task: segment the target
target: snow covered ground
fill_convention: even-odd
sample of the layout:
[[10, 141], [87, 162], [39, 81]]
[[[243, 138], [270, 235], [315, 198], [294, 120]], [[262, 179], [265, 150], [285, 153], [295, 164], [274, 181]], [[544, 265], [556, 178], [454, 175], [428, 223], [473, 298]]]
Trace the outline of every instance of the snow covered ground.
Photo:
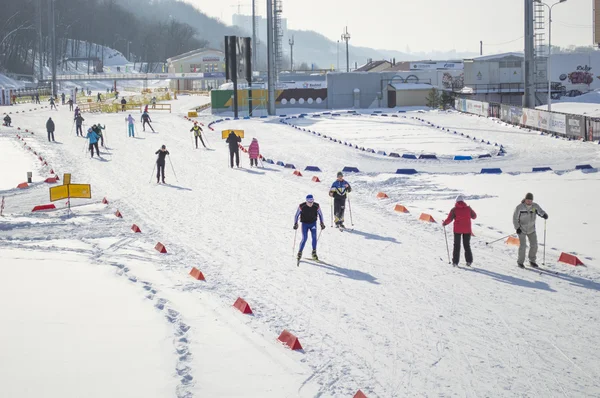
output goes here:
[[[0, 396], [39, 396], [39, 391], [27, 391], [21, 376], [35, 354], [39, 361], [62, 360], [55, 383], [75, 371], [84, 374], [72, 390], [48, 383], [46, 397], [82, 396], [95, 382], [86, 376], [97, 371], [112, 384], [97, 391], [97, 396], [260, 397], [351, 397], [360, 389], [369, 397], [443, 396], [545, 396], [593, 397], [600, 395], [600, 333], [597, 329], [600, 283], [596, 201], [600, 188], [597, 172], [572, 171], [580, 162], [599, 167], [598, 145], [549, 138], [481, 118], [446, 112], [406, 113], [408, 119], [388, 120], [373, 116], [296, 119], [327, 135], [367, 143], [377, 150], [451, 154], [464, 148], [478, 152], [479, 144], [427, 126], [412, 117], [505, 145], [507, 156], [469, 161], [392, 159], [359, 151], [280, 123], [279, 118], [226, 121], [204, 130], [211, 150], [194, 149], [190, 123], [181, 116], [207, 98], [183, 97], [173, 102], [173, 114], [150, 112], [156, 133], [137, 131], [135, 139], [126, 136], [125, 114], [84, 116], [87, 123], [106, 123], [106, 146], [101, 160], [89, 158], [84, 141], [71, 132], [72, 114], [65, 109], [13, 115], [14, 125], [37, 132], [25, 141], [50, 164], [44, 168], [14, 136], [17, 131], [0, 127], [0, 142], [8, 159], [2, 159], [0, 195], [6, 197], [5, 216], [0, 221], [0, 296], [9, 308], [0, 325], [0, 350], [11, 358], [11, 366], [0, 366]], [[549, 214], [545, 268], [558, 274], [516, 268], [516, 248], [503, 243], [485, 244], [512, 232], [512, 211], [528, 190]], [[460, 191], [480, 216], [474, 223], [474, 269], [449, 267], [441, 220]], [[320, 237], [318, 251], [323, 263], [304, 261], [297, 268], [294, 258], [299, 238], [292, 229], [294, 210], [309, 192], [322, 204], [327, 226]], [[92, 183], [93, 200], [73, 200], [73, 215], [67, 218], [64, 201], [57, 202], [58, 211], [30, 214], [32, 205], [48, 203], [46, 178], [51, 166], [57, 173], [72, 172], [74, 183]], [[248, 168], [248, 157], [242, 153], [243, 169], [230, 169], [221, 129], [245, 129], [244, 146], [257, 136], [264, 157], [295, 164], [304, 176], [295, 176], [290, 169], [265, 163], [264, 168]], [[345, 176], [354, 188], [345, 221], [356, 230], [343, 234], [330, 227], [330, 204], [327, 192], [336, 172], [345, 166], [355, 166], [364, 172]], [[168, 186], [154, 184], [154, 152], [164, 143], [170, 152], [166, 170]], [[284, 328], [298, 336], [304, 350], [293, 352], [275, 340]], [[577, 267], [556, 262], [561, 252], [575, 252], [586, 265]], [[47, 143], [43, 129], [49, 115], [57, 122], [56, 144]], [[231, 307], [239, 296], [247, 300], [255, 313], [249, 317]], [[34, 171], [34, 185], [25, 191], [13, 188], [28, 171]], [[14, 343], [12, 335], [43, 340], [47, 348]], [[500, 175], [474, 174], [486, 166], [513, 172]], [[196, 281], [187, 274], [193, 265], [202, 271], [207, 281]], [[413, 176], [391, 174], [398, 168], [414, 168], [423, 172]], [[530, 173], [538, 165], [569, 172]], [[419, 222], [420, 212], [431, 213], [438, 223]], [[409, 214], [394, 213], [396, 202], [408, 206]], [[205, 125], [216, 118], [204, 113], [197, 119]], [[306, 165], [320, 166], [322, 173], [304, 172]], [[167, 255], [153, 249], [158, 241], [167, 246]], [[142, 229], [141, 235], [129, 230], [133, 222]], [[69, 350], [57, 349], [66, 341], [73, 342]], [[387, 192], [389, 199], [375, 199], [378, 192]], [[39, 368], [47, 380], [54, 376], [50, 371]], [[538, 221], [541, 243], [544, 223]], [[324, 182], [310, 181], [315, 174]], [[124, 218], [113, 216], [118, 208]]]

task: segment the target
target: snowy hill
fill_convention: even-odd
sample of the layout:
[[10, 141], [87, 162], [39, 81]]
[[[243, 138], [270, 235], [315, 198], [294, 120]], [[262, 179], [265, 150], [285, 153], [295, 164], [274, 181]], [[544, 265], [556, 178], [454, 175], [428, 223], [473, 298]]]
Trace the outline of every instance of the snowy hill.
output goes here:
[[[43, 393], [34, 386], [25, 391], [23, 375], [45, 373], [48, 381], [43, 391], [49, 397], [111, 396], [178, 397], [352, 397], [359, 389], [369, 397], [446, 396], [563, 396], [592, 397], [600, 395], [600, 335], [597, 329], [600, 284], [597, 197], [600, 181], [596, 170], [574, 170], [580, 163], [600, 167], [599, 145], [551, 138], [478, 117], [442, 112], [409, 112], [400, 117], [326, 115], [286, 120], [297, 129], [274, 118], [223, 121], [206, 128], [214, 116], [200, 115], [211, 150], [195, 149], [186, 112], [208, 98], [179, 96], [171, 114], [150, 111], [156, 133], [137, 131], [136, 138], [127, 138], [124, 115], [83, 114], [87, 122], [107, 125], [102, 159], [90, 159], [86, 141], [72, 133], [72, 114], [66, 110], [29, 112], [27, 104], [10, 108], [16, 129], [0, 128], [0, 141], [6, 153], [0, 160], [0, 195], [5, 197], [4, 217], [0, 219], [0, 296], [9, 308], [0, 325], [0, 350], [9, 360], [0, 365], [0, 396], [38, 397]], [[538, 261], [546, 271], [516, 268], [516, 248], [500, 239], [514, 232], [511, 213], [528, 191], [551, 217], [537, 222], [540, 244], [546, 231], [547, 247], [540, 246]], [[441, 224], [459, 192], [479, 215], [473, 223], [474, 268], [451, 267]], [[292, 228], [295, 209], [310, 192], [322, 206], [326, 227], [317, 241], [321, 262], [295, 261], [299, 238]], [[48, 203], [49, 170], [73, 173], [73, 182], [92, 184], [92, 200], [75, 199], [72, 217], [66, 215], [64, 201], [56, 202], [58, 211], [31, 213], [32, 206]], [[294, 165], [304, 175], [296, 177], [291, 169], [264, 162], [263, 168], [249, 168], [247, 155], [242, 153], [242, 169], [230, 169], [221, 129], [245, 129], [244, 146], [255, 136], [265, 158]], [[331, 226], [329, 187], [337, 172], [347, 165], [362, 171], [345, 175], [353, 189], [346, 213], [346, 224], [354, 231], [340, 232]], [[383, 151], [438, 154], [439, 160], [396, 159], [369, 153], [326, 139], [322, 135]], [[166, 185], [155, 185], [155, 151], [163, 144], [167, 145]], [[275, 340], [285, 328], [297, 336], [304, 350], [292, 351]], [[494, 152], [494, 157], [455, 162], [451, 154]], [[575, 253], [586, 265], [577, 267], [557, 262], [561, 252]], [[48, 143], [43, 128], [48, 117], [55, 119], [57, 143]], [[254, 315], [244, 315], [231, 306], [240, 296], [249, 303]], [[35, 183], [27, 190], [14, 189], [33, 170]], [[95, 390], [95, 371], [112, 380]], [[194, 266], [207, 278], [200, 282], [187, 275]], [[480, 174], [481, 168], [502, 168], [501, 175]], [[49, 373], [44, 363], [61, 360], [61, 366]], [[552, 166], [553, 172], [531, 173], [532, 167]], [[41, 345], [14, 344], [20, 335]], [[422, 211], [433, 216], [435, 224], [418, 220]], [[394, 174], [398, 168], [418, 170], [416, 175]], [[506, 156], [495, 156], [497, 141], [506, 149]], [[395, 204], [405, 205], [411, 213], [395, 213]], [[158, 241], [167, 247], [166, 255], [153, 249]], [[80, 380], [69, 392], [63, 389], [72, 379]], [[310, 165], [323, 170], [316, 173], [303, 170]], [[446, 229], [452, 250], [452, 224]], [[454, 136], [454, 130], [478, 139]], [[447, 128], [448, 132], [429, 126], [427, 122]], [[130, 231], [134, 222], [143, 232]], [[383, 191], [389, 198], [376, 198]]]

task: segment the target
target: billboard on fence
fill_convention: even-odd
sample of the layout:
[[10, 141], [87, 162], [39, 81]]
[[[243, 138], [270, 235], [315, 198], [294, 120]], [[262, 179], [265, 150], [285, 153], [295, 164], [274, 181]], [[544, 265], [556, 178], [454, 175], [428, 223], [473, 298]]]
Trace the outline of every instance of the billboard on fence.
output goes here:
[[584, 117], [580, 115], [566, 115], [566, 125], [567, 135], [579, 138], [584, 138], [585, 125], [584, 124]]
[[523, 111], [522, 120], [522, 124], [529, 127], [537, 128], [538, 124], [538, 112], [536, 109], [525, 108]]
[[554, 132], [559, 134], [566, 135], [566, 114], [551, 113], [550, 122], [550, 131]]
[[500, 119], [505, 122], [510, 122], [510, 107], [509, 105], [501, 104], [501, 106]]
[[478, 115], [484, 116], [488, 116], [488, 112], [489, 104], [485, 102], [471, 100], [465, 99], [464, 102], [463, 107], [466, 108], [466, 112]]
[[538, 110], [538, 121], [536, 128], [541, 129], [548, 131], [550, 131], [550, 113], [546, 111]]
[[519, 125], [520, 124], [522, 119], [523, 109], [519, 107], [511, 106], [509, 109], [509, 119], [510, 123], [517, 125]]

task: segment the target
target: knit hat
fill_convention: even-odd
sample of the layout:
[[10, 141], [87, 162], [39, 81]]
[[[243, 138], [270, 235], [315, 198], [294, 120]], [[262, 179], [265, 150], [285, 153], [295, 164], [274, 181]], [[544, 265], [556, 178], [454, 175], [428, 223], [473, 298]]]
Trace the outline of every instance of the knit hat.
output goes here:
[[343, 173], [341, 171], [337, 173], [337, 177], [343, 177]]
[[525, 197], [526, 200], [533, 200], [533, 194], [531, 193], [527, 193]]
[[314, 200], [314, 198], [312, 194], [308, 194], [306, 197], [306, 201], [309, 202], [315, 201]]
[[464, 198], [462, 194], [459, 194], [456, 198], [456, 200], [454, 201], [459, 202], [464, 202]]

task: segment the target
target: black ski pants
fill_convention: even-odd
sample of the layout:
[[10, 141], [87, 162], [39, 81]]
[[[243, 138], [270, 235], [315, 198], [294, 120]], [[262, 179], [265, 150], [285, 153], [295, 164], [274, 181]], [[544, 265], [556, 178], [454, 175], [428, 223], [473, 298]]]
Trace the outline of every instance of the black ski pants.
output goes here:
[[206, 147], [206, 146], [201, 135], [197, 135], [195, 136], [195, 140], [196, 150], [198, 147], [198, 140], [199, 138], [201, 142], [205, 149]]
[[240, 160], [239, 157], [239, 148], [231, 149], [230, 147], [230, 164], [232, 169], [234, 167], [234, 163], [233, 159], [235, 154], [236, 162], [236, 166], [239, 167]]
[[250, 165], [251, 167], [254, 166], [258, 167], [258, 159], [256, 159], [250, 158]]
[[52, 131], [48, 131], [48, 141], [55, 141], [54, 136], [54, 132]]
[[157, 183], [160, 179], [162, 173], [162, 180], [164, 184], [165, 176], [165, 163], [158, 163], [157, 161]]
[[143, 123], [143, 131], [145, 131], [145, 125], [148, 124], [148, 125], [152, 131], [154, 131], [149, 121], [144, 120]]
[[83, 136], [82, 125], [78, 124], [76, 126], [76, 131], [77, 135], [81, 134], [81, 136]]
[[90, 143], [89, 145], [89, 149], [91, 153], [91, 157], [93, 157], [95, 147], [96, 151], [98, 157], [100, 156], [99, 151], [98, 142], [94, 142], [96, 143]]
[[468, 264], [473, 262], [473, 257], [470, 245], [471, 234], [467, 233], [468, 234], [454, 233], [454, 243], [452, 264], [458, 264], [460, 259], [461, 243], [461, 236], [462, 238], [462, 242], [464, 247], [465, 255], [465, 260]]
[[342, 224], [344, 221], [345, 206], [346, 198], [345, 196], [337, 196], [339, 197], [334, 197], [334, 220], [336, 225]]

